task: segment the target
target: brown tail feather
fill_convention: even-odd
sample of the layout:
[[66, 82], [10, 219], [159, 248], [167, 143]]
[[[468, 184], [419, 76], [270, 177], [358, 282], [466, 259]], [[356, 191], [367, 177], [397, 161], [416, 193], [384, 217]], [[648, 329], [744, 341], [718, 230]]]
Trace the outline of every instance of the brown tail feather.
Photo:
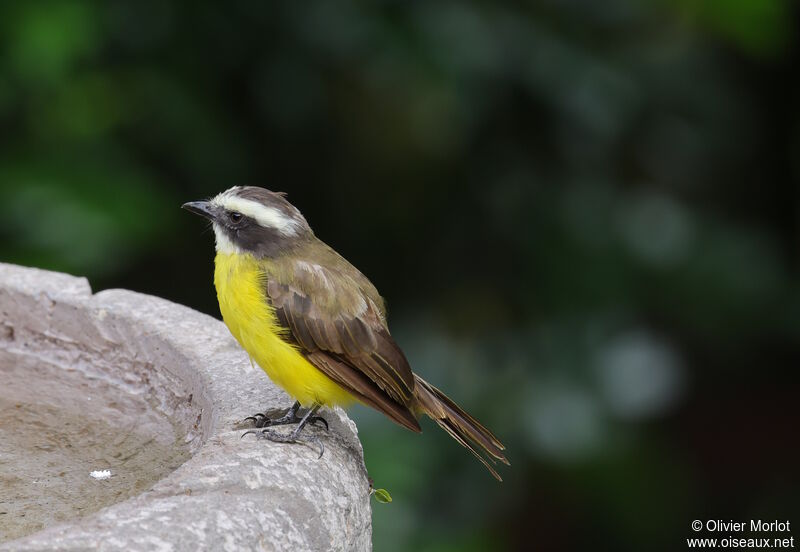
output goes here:
[[[437, 388], [423, 380], [415, 373], [415, 396], [417, 409], [428, 416], [479, 459], [498, 481], [503, 481], [492, 465], [499, 461], [507, 465], [511, 465], [503, 453], [505, 447], [490, 431], [463, 410]], [[476, 446], [483, 451], [485, 455], [480, 453]]]

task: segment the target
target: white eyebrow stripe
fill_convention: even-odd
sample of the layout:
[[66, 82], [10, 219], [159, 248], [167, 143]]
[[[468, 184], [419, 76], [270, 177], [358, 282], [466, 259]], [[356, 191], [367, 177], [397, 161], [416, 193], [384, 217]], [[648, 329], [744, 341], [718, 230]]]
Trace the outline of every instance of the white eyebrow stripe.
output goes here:
[[297, 231], [298, 222], [286, 216], [279, 210], [275, 208], [263, 205], [255, 201], [229, 195], [224, 193], [212, 200], [213, 203], [227, 210], [239, 212], [246, 216], [253, 218], [260, 226], [264, 227], [273, 228], [285, 235], [295, 235]]

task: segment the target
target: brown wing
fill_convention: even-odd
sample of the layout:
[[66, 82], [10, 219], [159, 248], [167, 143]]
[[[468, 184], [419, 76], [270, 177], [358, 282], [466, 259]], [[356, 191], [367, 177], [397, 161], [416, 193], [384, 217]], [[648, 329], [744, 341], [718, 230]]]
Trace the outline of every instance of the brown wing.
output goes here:
[[[294, 261], [288, 269], [267, 278], [267, 292], [281, 325], [287, 329], [292, 340], [297, 343], [309, 361], [360, 400], [384, 413], [398, 423], [415, 431], [420, 431], [419, 424], [408, 406], [413, 398], [415, 381], [407, 360], [387, 330], [379, 297], [363, 275], [337, 255], [337, 265], [332, 268], [301, 261]], [[365, 281], [371, 289], [364, 289]]]
[[306, 354], [306, 358], [324, 373], [343, 387], [363, 403], [368, 405], [383, 413], [395, 422], [415, 432], [421, 431], [418, 421], [409, 408], [393, 399], [384, 391], [364, 374], [357, 369], [329, 354], [319, 351], [312, 353]]

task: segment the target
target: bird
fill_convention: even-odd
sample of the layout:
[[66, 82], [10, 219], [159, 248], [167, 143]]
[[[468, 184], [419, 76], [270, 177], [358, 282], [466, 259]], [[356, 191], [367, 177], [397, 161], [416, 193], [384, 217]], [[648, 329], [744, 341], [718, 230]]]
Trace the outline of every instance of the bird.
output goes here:
[[[504, 446], [493, 433], [438, 389], [413, 372], [406, 357], [389, 332], [384, 300], [369, 279], [328, 245], [316, 237], [302, 213], [287, 200], [286, 194], [255, 186], [235, 186], [209, 199], [184, 203], [181, 208], [210, 220], [215, 238], [214, 282], [222, 318], [236, 340], [272, 381], [296, 401], [282, 416], [271, 418], [264, 412], [246, 418], [255, 423], [257, 435], [276, 443], [318, 443], [321, 457], [325, 447], [318, 439], [301, 433], [308, 424], [328, 426], [324, 418], [318, 415], [320, 408], [361, 403], [377, 410], [412, 432], [422, 432], [418, 419], [425, 414], [476, 457], [498, 481], [503, 481], [495, 467], [498, 462], [509, 465]], [[297, 427], [287, 435], [269, 428], [292, 424]]]

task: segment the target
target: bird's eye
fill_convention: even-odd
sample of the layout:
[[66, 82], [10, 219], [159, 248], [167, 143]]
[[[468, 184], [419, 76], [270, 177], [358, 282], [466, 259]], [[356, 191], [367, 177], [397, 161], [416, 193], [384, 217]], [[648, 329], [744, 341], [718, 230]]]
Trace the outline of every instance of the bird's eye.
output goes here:
[[230, 213], [229, 217], [232, 223], [240, 223], [243, 217], [242, 213], [236, 212], [235, 211]]

